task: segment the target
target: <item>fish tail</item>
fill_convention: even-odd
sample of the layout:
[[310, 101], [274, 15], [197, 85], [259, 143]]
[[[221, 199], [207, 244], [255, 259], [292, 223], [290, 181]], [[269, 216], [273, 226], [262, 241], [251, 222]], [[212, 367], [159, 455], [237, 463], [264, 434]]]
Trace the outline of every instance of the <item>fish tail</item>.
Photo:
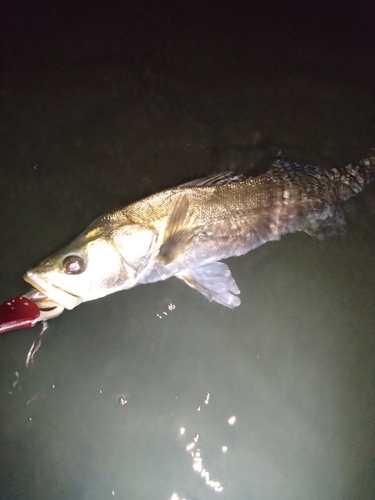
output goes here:
[[343, 201], [359, 193], [370, 183], [375, 180], [375, 150], [373, 150], [370, 155], [362, 160], [357, 164], [350, 164], [344, 167], [337, 169], [332, 169], [328, 174], [331, 179], [336, 185], [338, 193], [338, 198]]

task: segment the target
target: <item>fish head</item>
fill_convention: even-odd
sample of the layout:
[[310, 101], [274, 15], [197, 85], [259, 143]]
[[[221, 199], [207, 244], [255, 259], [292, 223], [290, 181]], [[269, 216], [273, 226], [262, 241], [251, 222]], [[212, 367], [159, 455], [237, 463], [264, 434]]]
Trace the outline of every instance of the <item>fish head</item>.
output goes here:
[[137, 283], [140, 269], [144, 264], [142, 260], [142, 252], [151, 247], [152, 235], [137, 231], [133, 225], [124, 225], [118, 228], [104, 228], [100, 227], [92, 228], [91, 226], [71, 243], [26, 272], [24, 279], [34, 287], [58, 304], [67, 309], [72, 309], [81, 303], [103, 297], [114, 292], [132, 287]]

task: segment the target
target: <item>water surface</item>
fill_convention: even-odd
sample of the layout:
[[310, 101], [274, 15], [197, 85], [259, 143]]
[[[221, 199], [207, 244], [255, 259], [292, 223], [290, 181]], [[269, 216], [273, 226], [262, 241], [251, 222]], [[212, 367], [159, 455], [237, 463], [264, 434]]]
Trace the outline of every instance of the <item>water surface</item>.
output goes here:
[[[375, 186], [346, 203], [347, 235], [320, 241], [298, 233], [227, 262], [241, 290], [242, 306], [233, 311], [211, 303], [176, 279], [140, 287], [85, 304], [52, 321], [32, 367], [25, 368], [26, 355], [41, 327], [5, 334], [1, 337], [0, 500], [64, 499], [257, 500], [372, 500], [374, 488], [374, 404]], [[21, 278], [26, 269], [69, 241], [99, 215], [151, 193], [223, 169], [264, 172], [279, 150], [293, 159], [331, 167], [361, 159], [374, 145], [373, 42], [369, 28], [370, 7], [343, 10], [331, 3], [302, 10], [287, 3], [276, 13], [272, 5], [255, 6], [201, 4], [129, 5], [90, 8], [83, 3], [71, 10], [39, 4], [19, 11], [8, 10], [4, 77], [0, 86], [3, 100], [1, 172], [1, 302], [29, 290]]]

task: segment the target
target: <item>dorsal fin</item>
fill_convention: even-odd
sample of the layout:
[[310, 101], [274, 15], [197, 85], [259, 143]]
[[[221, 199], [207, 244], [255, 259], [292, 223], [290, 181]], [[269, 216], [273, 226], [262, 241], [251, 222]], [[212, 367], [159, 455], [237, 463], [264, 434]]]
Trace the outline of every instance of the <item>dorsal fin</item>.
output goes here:
[[177, 188], [199, 187], [221, 185], [225, 185], [230, 184], [236, 182], [240, 182], [244, 180], [251, 178], [243, 174], [238, 174], [233, 171], [229, 171], [225, 172], [222, 172], [215, 174], [202, 178], [196, 179], [180, 185]]

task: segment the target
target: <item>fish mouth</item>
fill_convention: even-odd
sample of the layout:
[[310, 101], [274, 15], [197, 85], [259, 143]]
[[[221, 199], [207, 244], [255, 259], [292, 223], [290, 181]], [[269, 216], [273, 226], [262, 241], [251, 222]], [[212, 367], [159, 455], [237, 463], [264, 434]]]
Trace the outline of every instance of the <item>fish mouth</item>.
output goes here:
[[67, 291], [63, 289], [56, 285], [52, 284], [43, 278], [39, 275], [29, 270], [23, 277], [23, 279], [49, 298], [56, 303], [60, 305], [66, 309], [71, 310], [82, 302], [82, 298]]

